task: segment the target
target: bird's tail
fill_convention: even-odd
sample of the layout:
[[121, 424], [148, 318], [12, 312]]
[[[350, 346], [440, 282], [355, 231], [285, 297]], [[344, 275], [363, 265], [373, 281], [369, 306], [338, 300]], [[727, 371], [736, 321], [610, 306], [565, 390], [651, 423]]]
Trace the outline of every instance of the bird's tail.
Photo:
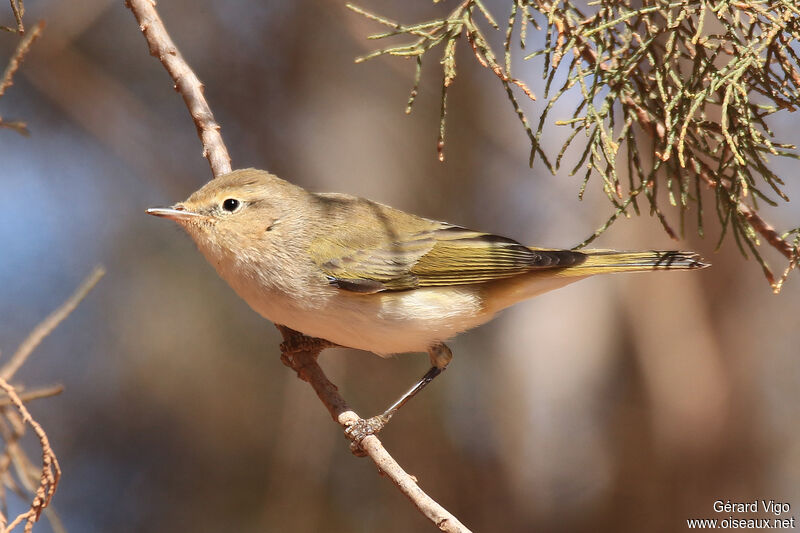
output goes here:
[[584, 250], [585, 260], [580, 263], [566, 269], [570, 275], [585, 276], [603, 273], [661, 270], [688, 270], [705, 268], [709, 266], [697, 253], [686, 251], [656, 251], [624, 252], [612, 250]]
[[498, 282], [491, 299], [487, 299], [487, 309], [491, 314], [520, 301], [566, 285], [596, 274], [662, 270], [688, 270], [704, 268], [708, 266], [697, 253], [684, 251], [655, 251], [625, 252], [613, 250], [591, 250], [577, 251], [530, 248], [535, 251], [548, 252], [557, 258], [560, 254], [563, 260], [555, 260], [550, 268], [531, 269], [525, 276], [517, 276]]

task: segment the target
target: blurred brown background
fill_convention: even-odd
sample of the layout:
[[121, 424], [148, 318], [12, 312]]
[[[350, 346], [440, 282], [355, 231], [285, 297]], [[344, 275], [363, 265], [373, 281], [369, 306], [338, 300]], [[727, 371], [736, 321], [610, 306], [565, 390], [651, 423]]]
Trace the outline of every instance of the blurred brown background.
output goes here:
[[[356, 459], [312, 391], [278, 361], [278, 332], [236, 297], [175, 225], [143, 215], [144, 208], [181, 200], [211, 177], [188, 113], [121, 0], [29, 1], [26, 22], [46, 19], [47, 26], [0, 105], [3, 117], [27, 120], [31, 138], [0, 129], [2, 209], [0, 214], [0, 347], [7, 356], [38, 321], [64, 300], [97, 262], [109, 272], [83, 304], [39, 349], [18, 375], [28, 385], [62, 382], [67, 390], [59, 397], [31, 404], [31, 410], [47, 430], [65, 472], [54, 503], [69, 532], [186, 531], [401, 532], [433, 529], [366, 459]], [[792, 504], [791, 514], [800, 518], [800, 327], [800, 283], [794, 275], [780, 296], [773, 296], [756, 263], [743, 261], [731, 240], [716, 254], [713, 204], [708, 200], [708, 238], [698, 239], [690, 222], [686, 242], [672, 243], [649, 216], [620, 222], [598, 241], [600, 248], [696, 248], [715, 265], [703, 272], [610, 277], [585, 281], [508, 310], [496, 320], [451, 342], [456, 358], [444, 376], [400, 413], [382, 435], [384, 444], [425, 489], [475, 531], [682, 531], [688, 518], [724, 518], [711, 510], [714, 500], [774, 499]], [[414, 212], [545, 246], [573, 246], [605, 221], [611, 208], [592, 183], [586, 201], [577, 202], [579, 179], [527, 168], [528, 143], [497, 80], [471, 60], [464, 42], [459, 49], [461, 70], [451, 93], [446, 164], [435, 161], [441, 68], [429, 58], [418, 104], [410, 118], [402, 114], [413, 75], [412, 63], [382, 59], [355, 66], [353, 58], [371, 49], [364, 36], [380, 28], [345, 9], [343, 2], [171, 0], [158, 4], [167, 28], [202, 81], [236, 167], [260, 166], [308, 188], [358, 194]], [[363, 416], [376, 413], [427, 370], [427, 355], [409, 355], [386, 360], [351, 350], [330, 350], [320, 360], [343, 394]], [[407, 22], [439, 15], [450, 6], [365, 0], [358, 4]], [[765, 216], [785, 230], [800, 221], [798, 201]], [[517, 71], [541, 97], [541, 64], [518, 62]], [[777, 160], [776, 166], [797, 198], [796, 168]], [[9, 57], [16, 39], [0, 34], [0, 57]], [[774, 126], [794, 143], [800, 141], [790, 122]], [[487, 3], [499, 20], [506, 16], [508, 1]], [[548, 153], [557, 152], [564, 132], [554, 129]], [[4, 24], [12, 21], [8, 6], [0, 9]], [[542, 103], [526, 106], [535, 120]]]

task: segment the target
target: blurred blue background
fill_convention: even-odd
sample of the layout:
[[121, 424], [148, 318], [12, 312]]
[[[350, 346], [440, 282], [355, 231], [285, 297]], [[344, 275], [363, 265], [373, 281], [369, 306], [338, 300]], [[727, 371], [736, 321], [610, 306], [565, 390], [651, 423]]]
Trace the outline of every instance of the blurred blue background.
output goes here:
[[[121, 1], [41, 2], [28, 3], [27, 24], [45, 18], [47, 25], [0, 104], [2, 117], [27, 121], [31, 137], [0, 129], [0, 191], [0, 349], [6, 358], [41, 319], [60, 304], [98, 262], [109, 270], [96, 289], [32, 356], [16, 379], [29, 386], [63, 382], [65, 393], [29, 406], [46, 429], [65, 473], [53, 504], [70, 532], [141, 531], [417, 531], [431, 528], [368, 460], [356, 459], [312, 391], [279, 362], [279, 333], [235, 296], [175, 225], [144, 215], [144, 208], [181, 201], [211, 177], [188, 112]], [[706, 239], [698, 239], [690, 223], [685, 242], [671, 242], [649, 216], [621, 221], [597, 241], [597, 247], [697, 249], [715, 265], [698, 273], [619, 276], [587, 280], [509, 309], [493, 322], [452, 341], [455, 360], [444, 376], [406, 407], [381, 436], [386, 446], [426, 491], [475, 531], [677, 531], [689, 517], [713, 517], [713, 500], [777, 499], [800, 509], [800, 446], [799, 283], [794, 275], [780, 296], [773, 296], [755, 261], [743, 262], [732, 240], [714, 253], [717, 231], [710, 213]], [[591, 183], [584, 202], [576, 201], [581, 179], [528, 168], [528, 142], [496, 77], [475, 64], [465, 41], [459, 47], [460, 73], [451, 91], [446, 163], [436, 161], [441, 66], [429, 59], [416, 107], [409, 118], [403, 112], [413, 76], [413, 63], [381, 58], [357, 66], [352, 59], [373, 49], [364, 36], [381, 28], [346, 9], [343, 2], [254, 2], [175, 0], [157, 6], [171, 35], [203, 83], [236, 167], [262, 167], [307, 188], [359, 194], [413, 212], [544, 246], [571, 247], [593, 232], [612, 212], [597, 183]], [[341, 349], [325, 351], [320, 362], [352, 406], [364, 416], [380, 411], [427, 369], [427, 355], [407, 355], [385, 360], [363, 352]], [[441, 15], [449, 6], [366, 0], [359, 5], [406, 22]], [[796, 202], [764, 213], [782, 230], [798, 224], [800, 210]], [[541, 63], [519, 61], [516, 72], [541, 97]], [[789, 163], [774, 161], [793, 199], [800, 191]], [[556, 127], [546, 140], [547, 153], [557, 153], [566, 132]], [[788, 117], [774, 126], [781, 138], [799, 141]], [[16, 40], [0, 34], [0, 57], [10, 57]], [[488, 2], [497, 19], [504, 19], [508, 2]], [[544, 103], [524, 103], [534, 120]], [[566, 106], [551, 113], [557, 119], [573, 112]], [[540, 46], [545, 36], [532, 34], [530, 41]]]

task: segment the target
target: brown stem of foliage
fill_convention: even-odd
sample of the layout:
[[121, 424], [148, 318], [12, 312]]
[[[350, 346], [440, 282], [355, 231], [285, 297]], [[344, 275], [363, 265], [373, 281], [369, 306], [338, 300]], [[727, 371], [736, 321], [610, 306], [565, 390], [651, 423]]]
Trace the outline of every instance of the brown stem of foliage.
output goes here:
[[770, 244], [787, 258], [791, 260], [795, 257], [796, 251], [794, 247], [779, 235], [779, 233], [770, 224], [760, 217], [756, 211], [746, 204], [740, 203], [739, 210], [746, 218], [753, 228], [767, 240]]
[[[202, 93], [202, 85], [186, 62], [169, 36], [156, 10], [154, 0], [128, 0], [127, 5], [135, 15], [153, 56], [158, 58], [176, 82], [176, 89], [182, 96], [195, 122], [204, 150], [204, 156], [208, 158], [215, 178], [231, 171], [230, 157], [210, 108]], [[325, 341], [308, 338], [288, 328], [278, 326], [285, 339], [285, 347], [301, 339], [317, 348], [309, 350], [282, 350], [282, 361], [296, 372], [299, 378], [309, 383], [330, 413], [333, 419], [345, 429], [360, 419], [339, 394], [337, 388], [326, 376], [316, 360], [319, 353], [327, 345]], [[354, 453], [368, 455], [383, 474], [387, 475], [403, 494], [411, 500], [414, 505], [442, 531], [457, 533], [469, 533], [468, 529], [443, 507], [421, 490], [412, 476], [405, 472], [386, 450], [376, 435], [370, 435], [358, 443]]]
[[127, 5], [134, 14], [149, 46], [150, 54], [159, 59], [174, 81], [176, 90], [182, 96], [196, 126], [203, 148], [203, 156], [208, 159], [213, 175], [217, 177], [231, 172], [231, 160], [220, 133], [220, 129], [203, 94], [203, 85], [184, 59], [167, 32], [155, 6], [155, 0], [128, 0]]

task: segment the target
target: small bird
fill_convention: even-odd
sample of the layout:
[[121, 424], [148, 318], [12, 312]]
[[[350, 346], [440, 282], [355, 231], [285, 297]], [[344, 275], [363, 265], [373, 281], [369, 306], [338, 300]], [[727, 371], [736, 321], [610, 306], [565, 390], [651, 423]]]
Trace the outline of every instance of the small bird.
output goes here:
[[489, 321], [499, 311], [521, 301], [599, 273], [699, 269], [707, 266], [696, 253], [680, 251], [623, 252], [611, 250], [562, 250], [525, 246], [512, 239], [420, 217], [365, 199], [342, 194], [309, 192], [268, 172], [255, 169], [241, 169], [210, 181], [186, 200], [168, 208], [150, 208], [146, 213], [174, 220], [184, 228], [219, 274], [253, 309], [276, 324], [343, 346], [370, 351], [382, 356], [399, 353], [426, 351], [433, 366], [422, 379], [381, 415], [371, 418], [364, 431], [374, 433], [406, 402], [443, 370], [453, 357], [444, 342], [459, 333]]

